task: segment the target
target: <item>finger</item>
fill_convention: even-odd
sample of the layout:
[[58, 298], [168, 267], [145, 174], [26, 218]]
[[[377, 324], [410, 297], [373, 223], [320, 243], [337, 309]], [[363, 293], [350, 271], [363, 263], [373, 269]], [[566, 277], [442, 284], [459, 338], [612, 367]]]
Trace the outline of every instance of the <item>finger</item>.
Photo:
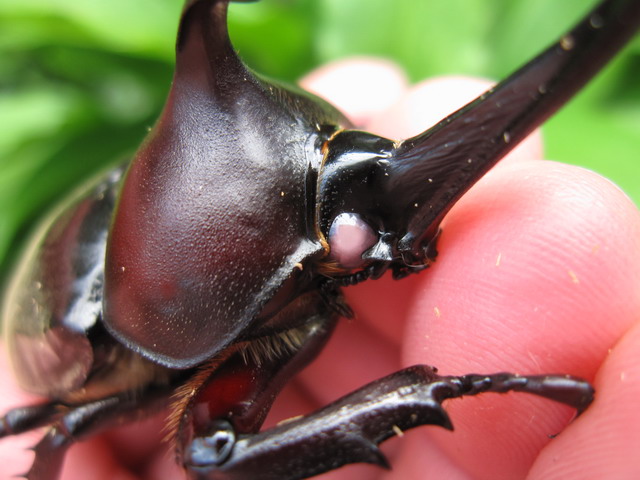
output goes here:
[[99, 437], [95, 437], [85, 442], [80, 442], [72, 446], [65, 457], [64, 467], [60, 477], [61, 480], [84, 480], [88, 478], [99, 480], [135, 480], [139, 478], [122, 465], [114, 455], [110, 447], [106, 441]]
[[[418, 134], [426, 130], [482, 94], [494, 85], [490, 80], [457, 76], [444, 76], [425, 80], [405, 91], [404, 95], [384, 112], [370, 117], [365, 126], [366, 130], [394, 139], [404, 139]], [[540, 131], [536, 130], [517, 146], [501, 163], [505, 163], [520, 158], [542, 158], [542, 145]]]
[[324, 405], [364, 385], [400, 368], [399, 346], [393, 346], [383, 337], [371, 329], [367, 328], [357, 318], [352, 320], [346, 319], [341, 319], [332, 338], [316, 360], [301, 373], [300, 379], [308, 393], [317, 401], [318, 406]]
[[535, 463], [530, 474], [530, 479], [599, 478], [636, 478], [640, 470], [637, 454], [640, 450], [640, 411], [637, 406], [640, 395], [640, 317], [636, 317], [635, 325], [612, 349], [599, 372], [595, 384], [597, 394], [596, 401], [570, 430], [549, 444]]
[[330, 63], [312, 72], [300, 80], [300, 85], [307, 90], [326, 99], [346, 115], [356, 126], [361, 127], [371, 118], [387, 110], [399, 100], [407, 88], [407, 79], [403, 72], [394, 64], [386, 60], [376, 58], [360, 57]]
[[[40, 440], [41, 432], [31, 432], [17, 436], [0, 439], [0, 478], [10, 478], [26, 473], [32, 463], [33, 453], [29, 450]], [[0, 414], [4, 415], [9, 409], [37, 403], [38, 399], [23, 392], [16, 384], [8, 364], [4, 348], [0, 348], [0, 383], [2, 394], [0, 398]]]
[[150, 417], [109, 430], [104, 433], [104, 438], [113, 454], [121, 464], [128, 466], [134, 472], [144, 471], [150, 467], [148, 465], [157, 462], [156, 457], [165, 457], [175, 464], [175, 455], [172, 443], [163, 440], [167, 435], [167, 419], [170, 415], [169, 410], [164, 410]]
[[[137, 477], [130, 472], [121, 462], [109, 443], [100, 437], [94, 437], [89, 440], [73, 444], [66, 454], [60, 478], [64, 480], [83, 479], [90, 478], [98, 480], [104, 480], [117, 478], [123, 480], [133, 480]], [[3, 439], [0, 443], [0, 478], [12, 478], [26, 473], [30, 468], [34, 458], [32, 449], [44, 436], [46, 429], [39, 429], [22, 434]], [[0, 398], [0, 412], [4, 413], [13, 408], [41, 403], [43, 400], [24, 392], [16, 383], [9, 367], [4, 349], [0, 349], [0, 383], [2, 391]]]
[[[439, 366], [444, 373], [462, 374], [472, 372], [515, 371], [519, 373], [571, 373], [592, 379], [609, 350], [636, 320], [639, 309], [640, 255], [640, 216], [631, 201], [611, 183], [586, 170], [550, 162], [522, 162], [492, 171], [454, 207], [447, 219], [439, 246], [440, 254], [430, 273], [420, 276], [420, 292], [415, 297], [406, 331], [404, 364], [427, 363]], [[524, 476], [538, 453], [565, 424], [573, 413], [558, 404], [524, 395], [488, 395], [477, 399], [453, 402], [447, 406], [457, 432], [431, 432], [432, 437], [456, 463], [484, 478], [499, 474], [512, 479]]]

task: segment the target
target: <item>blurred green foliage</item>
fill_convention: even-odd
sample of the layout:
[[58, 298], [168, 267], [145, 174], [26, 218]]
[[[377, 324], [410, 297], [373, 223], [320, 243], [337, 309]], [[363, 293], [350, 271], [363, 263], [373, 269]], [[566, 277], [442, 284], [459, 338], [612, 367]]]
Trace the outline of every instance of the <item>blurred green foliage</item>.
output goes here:
[[[4, 275], [29, 227], [60, 197], [87, 176], [131, 155], [161, 109], [171, 80], [174, 37], [183, 0], [0, 0], [0, 275]], [[464, 73], [500, 79], [551, 42], [595, 2], [580, 0], [375, 0], [266, 0], [256, 4], [233, 4], [230, 29], [234, 43], [249, 66], [272, 77], [293, 81], [322, 62], [355, 54], [377, 55], [395, 59], [415, 81], [430, 75]], [[639, 203], [640, 197], [640, 38], [636, 41], [588, 88], [546, 126], [547, 157], [587, 166], [615, 180]]]

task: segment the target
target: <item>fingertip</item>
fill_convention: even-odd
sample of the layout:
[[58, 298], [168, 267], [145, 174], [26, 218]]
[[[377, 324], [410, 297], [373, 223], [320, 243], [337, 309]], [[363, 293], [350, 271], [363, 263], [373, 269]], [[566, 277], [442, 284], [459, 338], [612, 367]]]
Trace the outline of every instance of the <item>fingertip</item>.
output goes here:
[[416, 135], [427, 129], [474, 99], [492, 86], [492, 82], [484, 79], [456, 76], [443, 76], [425, 80], [413, 86], [405, 92], [403, 96], [382, 115], [371, 119], [366, 128], [391, 138], [405, 138]]
[[[0, 478], [11, 478], [28, 472], [34, 457], [32, 449], [38, 442], [42, 435], [42, 431], [34, 431], [19, 435], [0, 439]], [[39, 399], [22, 391], [16, 383], [8, 363], [8, 359], [4, 348], [0, 344], [0, 386], [2, 393], [0, 397], [0, 415], [5, 415], [10, 409], [38, 403]]]
[[[627, 197], [608, 181], [583, 169], [550, 162], [519, 162], [496, 169], [476, 186], [453, 208], [443, 225], [444, 230], [439, 247], [440, 254], [432, 270], [421, 277], [423, 284], [410, 313], [405, 338], [404, 364], [426, 363], [438, 366], [443, 373], [514, 371], [518, 373], [568, 373], [592, 379], [608, 350], [633, 323], [640, 308], [638, 285], [640, 281], [640, 214]], [[444, 449], [470, 471], [497, 474], [497, 464], [506, 475], [523, 476], [551, 435], [562, 431], [573, 411], [555, 403], [523, 395], [487, 396], [473, 400], [452, 402], [448, 408], [457, 431], [455, 435], [433, 434]], [[488, 436], [495, 440], [485, 443]]]
[[529, 478], [534, 479], [586, 478], [635, 478], [640, 470], [640, 462], [636, 454], [640, 449], [640, 412], [637, 407], [640, 396], [640, 324], [640, 316], [635, 324], [611, 350], [596, 378], [596, 400], [592, 406], [564, 432], [545, 448], [533, 466]]
[[384, 59], [369, 57], [353, 57], [346, 59], [332, 62], [317, 69], [302, 78], [299, 83], [305, 89], [327, 100], [340, 110], [357, 126], [363, 126], [370, 118], [378, 115], [397, 103], [406, 89], [408, 81], [403, 71], [394, 63]]
[[[579, 374], [594, 373], [607, 349], [629, 326], [629, 317], [640, 305], [635, 286], [640, 283], [640, 272], [631, 266], [640, 264], [640, 215], [637, 209], [621, 191], [607, 180], [587, 170], [553, 162], [532, 161], [509, 165], [494, 170], [464, 196], [446, 218], [439, 247], [440, 254], [431, 271], [422, 276], [423, 286], [414, 308], [415, 326], [428, 328], [428, 335], [443, 339], [431, 354], [446, 354], [439, 346], [464, 341], [475, 351], [469, 358], [491, 360], [498, 368], [500, 358], [524, 361], [523, 352], [552, 351], [556, 360], [562, 349], [566, 361], [582, 365]], [[461, 358], [457, 347], [449, 347], [444, 359], [454, 361]], [[419, 335], [409, 332], [406, 341], [415, 342]], [[447, 361], [447, 367], [463, 367]], [[432, 321], [421, 320], [427, 314]], [[491, 355], [491, 351], [500, 352], [500, 356]], [[540, 358], [538, 368], [545, 367]], [[433, 310], [439, 306], [439, 315]]]
[[[443, 76], [429, 79], [416, 84], [406, 91], [402, 97], [382, 114], [373, 116], [365, 126], [368, 130], [390, 138], [403, 139], [416, 135], [426, 130], [478, 97], [492, 87], [495, 83], [485, 79], [459, 76]], [[506, 162], [521, 159], [542, 158], [542, 138], [540, 130], [536, 130], [516, 147], [502, 162]]]

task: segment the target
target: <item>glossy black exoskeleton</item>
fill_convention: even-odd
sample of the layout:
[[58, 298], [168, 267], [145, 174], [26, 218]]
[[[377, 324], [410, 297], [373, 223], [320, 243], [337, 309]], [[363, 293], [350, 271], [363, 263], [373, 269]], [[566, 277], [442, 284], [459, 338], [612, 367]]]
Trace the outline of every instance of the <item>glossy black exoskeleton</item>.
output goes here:
[[[632, 36], [640, 23], [640, 1], [606, 0], [559, 42], [484, 95], [420, 135], [401, 142], [350, 129], [349, 122], [332, 107], [305, 92], [265, 80], [244, 66], [231, 46], [226, 29], [227, 1], [188, 0], [178, 34], [176, 73], [163, 114], [129, 166], [111, 173], [75, 196], [54, 215], [35, 238], [11, 286], [4, 315], [5, 338], [17, 378], [25, 389], [50, 398], [50, 403], [12, 410], [3, 419], [1, 435], [17, 434], [46, 424], [52, 427], [35, 449], [36, 457], [27, 479], [56, 479], [64, 453], [71, 443], [116, 423], [171, 404], [170, 434], [176, 440], [180, 459], [192, 478], [295, 479], [309, 477], [356, 461], [386, 465], [377, 445], [398, 432], [429, 423], [452, 428], [440, 402], [446, 399], [485, 392], [525, 391], [566, 403], [582, 411], [591, 403], [593, 391], [587, 382], [568, 376], [469, 375], [445, 378], [426, 365], [407, 368], [364, 387], [313, 414], [259, 433], [263, 420], [281, 386], [320, 352], [339, 316], [351, 314], [341, 296], [340, 287], [379, 277], [389, 269], [396, 279], [423, 270], [435, 259], [440, 223], [453, 204], [501, 158], [583, 86]], [[231, 379], [236, 387], [221, 400], [218, 389]], [[345, 241], [345, 226], [356, 229], [357, 242]]]

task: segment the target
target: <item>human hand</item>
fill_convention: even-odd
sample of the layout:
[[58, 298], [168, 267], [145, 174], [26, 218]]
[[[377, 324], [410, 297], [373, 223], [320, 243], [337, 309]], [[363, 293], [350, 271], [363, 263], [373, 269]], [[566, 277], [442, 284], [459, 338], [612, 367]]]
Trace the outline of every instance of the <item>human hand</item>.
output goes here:
[[[524, 394], [490, 395], [445, 403], [455, 428], [454, 433], [431, 427], [411, 431], [387, 450], [393, 470], [389, 473], [369, 466], [349, 467], [321, 478], [325, 479], [524, 478], [632, 478], [640, 472], [640, 413], [637, 408], [640, 386], [640, 212], [624, 194], [606, 179], [580, 168], [543, 160], [539, 134], [535, 134], [508, 156], [462, 198], [445, 219], [436, 263], [426, 271], [397, 282], [388, 277], [345, 289], [346, 298], [358, 316], [354, 321], [343, 321], [322, 356], [298, 380], [320, 406], [369, 381], [406, 366], [420, 363], [433, 364], [444, 374], [487, 373], [510, 371], [524, 374], [569, 373], [594, 381], [597, 401], [578, 419], [569, 424], [574, 412], [565, 406]], [[452, 78], [433, 81], [406, 90], [402, 75], [386, 64], [337, 64], [304, 80], [307, 85], [353, 116], [364, 129], [396, 139], [414, 135], [481, 93], [487, 85], [471, 79]]]
[[[640, 215], [636, 207], [608, 181], [581, 169], [542, 161], [539, 137], [534, 137], [503, 161], [458, 203], [444, 222], [437, 263], [426, 272], [395, 282], [387, 277], [346, 289], [346, 296], [359, 318], [341, 321], [335, 335], [321, 357], [288, 386], [274, 408], [273, 419], [311, 411], [371, 381], [406, 366], [422, 363], [435, 364], [443, 374], [484, 373], [513, 370], [523, 374], [570, 373], [594, 380], [598, 398], [592, 407], [563, 431], [574, 412], [558, 404], [522, 394], [496, 395], [444, 403], [457, 431], [451, 433], [435, 427], [420, 428], [384, 445], [393, 469], [390, 473], [371, 466], [351, 466], [325, 475], [322, 479], [420, 478], [521, 478], [530, 473], [531, 477], [623, 477], [640, 468], [634, 454], [640, 446], [640, 419], [635, 407], [640, 389], [640, 329], [638, 324], [640, 272]], [[386, 66], [366, 75], [351, 71], [348, 82], [339, 82], [336, 89], [326, 83], [327, 73], [315, 78], [315, 86], [365, 128], [392, 138], [410, 137], [453, 110], [455, 105], [440, 108], [421, 96], [437, 87], [432, 100], [469, 100], [485, 88], [474, 81], [457, 79], [409, 91], [398, 73]], [[69, 452], [62, 479], [82, 478], [105, 479], [178, 479], [184, 476], [160, 444], [162, 419], [114, 431], [74, 446]], [[22, 448], [36, 443], [38, 434], [0, 442], [0, 479], [26, 471], [31, 455]], [[6, 377], [3, 381], [2, 409], [31, 402]], [[365, 95], [365, 84], [376, 94]], [[563, 432], [551, 441], [547, 435]]]

